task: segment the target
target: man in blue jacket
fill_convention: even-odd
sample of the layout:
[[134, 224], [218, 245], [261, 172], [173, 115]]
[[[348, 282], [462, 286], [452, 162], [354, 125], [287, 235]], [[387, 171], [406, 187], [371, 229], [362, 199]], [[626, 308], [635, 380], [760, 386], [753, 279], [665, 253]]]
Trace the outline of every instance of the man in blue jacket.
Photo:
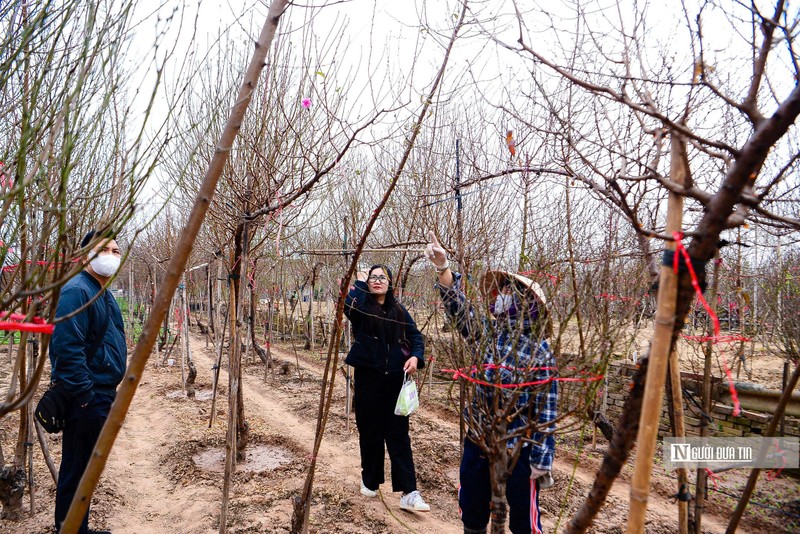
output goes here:
[[[104, 287], [119, 268], [121, 257], [120, 248], [113, 238], [102, 238], [88, 255], [89, 263], [84, 270], [65, 284], [61, 291], [57, 309], [57, 318], [70, 317], [57, 323], [50, 343], [51, 381], [63, 389], [71, 400], [66, 425], [63, 431], [62, 456], [56, 493], [55, 516], [56, 530], [61, 527], [116, 394], [116, 388], [123, 378], [126, 368], [127, 351], [122, 315], [115, 299]], [[91, 231], [84, 238], [80, 246], [85, 247], [95, 239], [98, 233]], [[89, 533], [87, 511], [80, 529], [81, 534]]]

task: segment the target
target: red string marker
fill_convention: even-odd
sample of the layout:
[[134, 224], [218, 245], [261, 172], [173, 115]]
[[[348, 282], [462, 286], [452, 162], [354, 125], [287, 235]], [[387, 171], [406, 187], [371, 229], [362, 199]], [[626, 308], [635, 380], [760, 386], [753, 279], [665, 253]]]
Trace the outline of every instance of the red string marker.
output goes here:
[[[472, 366], [471, 368], [445, 369], [441, 369], [442, 372], [453, 373], [453, 380], [462, 379], [469, 382], [489, 387], [494, 387], [504, 389], [511, 389], [525, 387], [531, 387], [546, 384], [552, 382], [589, 382], [602, 380], [604, 375], [592, 375], [586, 371], [577, 371], [590, 376], [588, 378], [566, 377], [551, 377], [544, 379], [512, 384], [488, 382], [474, 377], [478, 372], [478, 366]], [[517, 368], [505, 365], [489, 364], [484, 364], [481, 366], [484, 370], [493, 370], [502, 369], [529, 373], [535, 371], [557, 371], [558, 367], [543, 367]], [[569, 367], [570, 370], [578, 370], [573, 367]]]
[[718, 489], [718, 482], [720, 479], [720, 477], [712, 471], [710, 469], [706, 468], [705, 470], [707, 474], [708, 478], [710, 478], [714, 484], [714, 488], [716, 492]]
[[52, 334], [54, 329], [54, 325], [46, 323], [45, 320], [39, 317], [34, 317], [30, 322], [26, 322], [26, 316], [16, 313], [0, 312], [0, 318], [9, 319], [6, 321], [0, 321], [0, 330], [7, 331], [22, 331], [36, 333]]
[[[696, 292], [698, 299], [712, 319], [714, 330], [714, 337], [705, 339], [714, 343], [727, 342], [731, 340], [731, 336], [724, 337], [720, 336], [720, 325], [719, 320], [713, 310], [708, 304], [704, 297], [696, 274], [692, 265], [690, 257], [682, 242], [683, 236], [683, 232], [674, 232], [673, 235], [676, 245], [676, 254], [674, 254], [673, 267], [675, 274], [678, 274], [678, 251], [683, 257], [691, 278], [692, 285]], [[741, 409], [731, 371], [723, 354], [723, 365], [728, 381], [729, 390], [734, 407], [733, 416], [739, 416]]]

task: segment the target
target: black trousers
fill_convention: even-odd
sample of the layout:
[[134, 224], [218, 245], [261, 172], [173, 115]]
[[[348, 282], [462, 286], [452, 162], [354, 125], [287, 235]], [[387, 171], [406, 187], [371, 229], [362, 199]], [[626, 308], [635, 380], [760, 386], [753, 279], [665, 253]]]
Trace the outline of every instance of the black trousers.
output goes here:
[[[97, 394], [94, 399], [85, 409], [75, 405], [71, 408], [70, 417], [63, 432], [62, 455], [56, 492], [55, 515], [55, 524], [58, 532], [65, 518], [84, 471], [89, 462], [93, 450], [109, 412], [114, 397]], [[88, 509], [80, 527], [79, 534], [88, 534]]]
[[409, 421], [407, 416], [398, 416], [394, 414], [394, 409], [403, 381], [403, 373], [386, 373], [368, 368], [356, 367], [354, 377], [354, 403], [356, 423], [358, 428], [363, 482], [368, 489], [375, 490], [385, 481], [384, 468], [385, 450], [388, 450], [391, 466], [392, 491], [408, 493], [416, 490], [416, 478], [409, 432]]
[[[464, 439], [464, 450], [460, 467], [460, 485], [458, 495], [460, 515], [465, 528], [484, 532], [490, 519], [492, 493], [488, 460], [477, 446], [468, 439]], [[543, 534], [539, 504], [539, 481], [530, 479], [531, 470], [529, 462], [530, 446], [523, 448], [513, 470], [506, 483], [506, 499], [509, 505], [508, 516], [508, 528], [514, 534], [522, 533]]]

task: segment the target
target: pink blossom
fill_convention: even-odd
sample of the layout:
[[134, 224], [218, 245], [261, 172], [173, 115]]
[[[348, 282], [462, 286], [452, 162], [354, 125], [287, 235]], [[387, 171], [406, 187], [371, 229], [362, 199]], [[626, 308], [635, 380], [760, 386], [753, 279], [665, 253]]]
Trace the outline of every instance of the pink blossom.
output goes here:
[[312, 104], [312, 100], [309, 98], [303, 98], [301, 102], [301, 104], [303, 108], [308, 109], [310, 108]]
[[11, 178], [6, 176], [4, 170], [5, 165], [1, 160], [0, 163], [0, 187], [4, 187], [7, 182], [10, 188], [11, 186]]

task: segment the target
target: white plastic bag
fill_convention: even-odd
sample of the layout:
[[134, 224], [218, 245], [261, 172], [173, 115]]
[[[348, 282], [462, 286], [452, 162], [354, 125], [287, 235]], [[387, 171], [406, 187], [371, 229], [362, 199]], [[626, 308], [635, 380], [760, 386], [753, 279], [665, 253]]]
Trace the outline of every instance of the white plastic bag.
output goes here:
[[406, 374], [404, 374], [404, 382], [399, 394], [394, 411], [395, 415], [408, 416], [418, 409], [419, 403], [417, 389], [415, 381]]

